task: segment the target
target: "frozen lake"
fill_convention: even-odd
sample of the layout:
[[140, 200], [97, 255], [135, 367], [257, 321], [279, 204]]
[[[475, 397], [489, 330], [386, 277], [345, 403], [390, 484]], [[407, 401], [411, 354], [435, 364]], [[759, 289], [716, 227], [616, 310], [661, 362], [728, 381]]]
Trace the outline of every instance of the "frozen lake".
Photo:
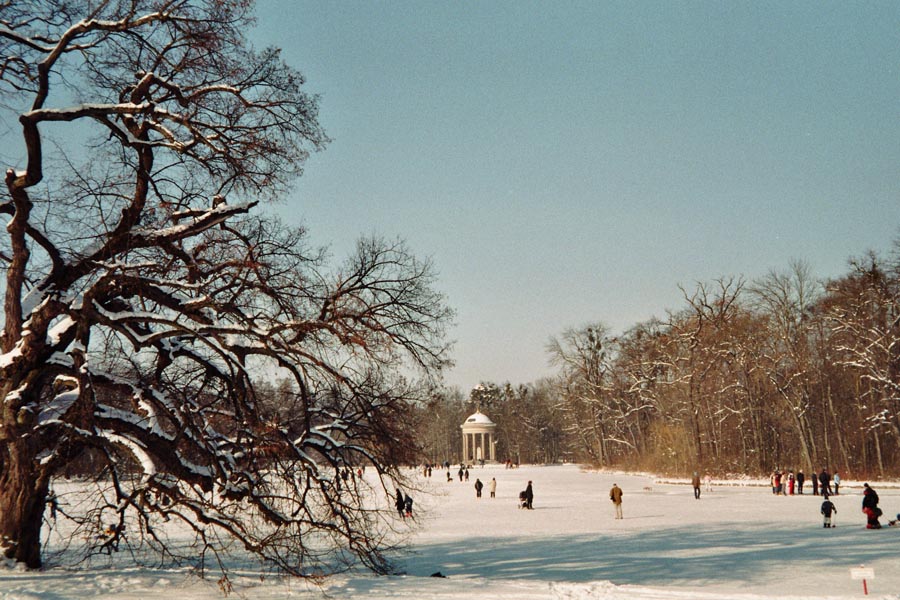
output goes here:
[[[587, 472], [574, 465], [530, 466], [509, 470], [497, 465], [472, 469], [469, 482], [446, 482], [446, 471], [435, 471], [431, 479], [416, 478], [429, 493], [416, 492], [416, 523], [407, 523], [411, 538], [408, 552], [395, 557], [403, 576], [375, 577], [364, 574], [342, 575], [331, 579], [324, 590], [332, 597], [352, 600], [400, 598], [455, 600], [466, 598], [513, 600], [650, 599], [862, 598], [862, 581], [851, 579], [850, 569], [862, 565], [874, 569], [875, 578], [866, 582], [870, 598], [900, 598], [900, 528], [887, 528], [887, 518], [900, 511], [900, 488], [869, 482], [879, 493], [884, 514], [882, 530], [866, 530], [861, 506], [861, 482], [847, 482], [833, 499], [837, 507], [836, 528], [824, 530], [819, 509], [822, 498], [810, 495], [786, 497], [773, 495], [766, 481], [714, 482], [712, 490], [696, 501], [688, 483], [630, 474]], [[181, 571], [99, 567], [87, 572], [68, 572], [58, 567], [39, 574], [0, 570], [0, 598], [6, 600], [82, 598], [202, 599], [223, 597], [214, 580], [200, 581]], [[314, 598], [321, 593], [298, 582], [269, 577], [248, 569], [235, 577], [235, 593], [253, 599]], [[615, 481], [624, 491], [624, 520], [615, 520], [608, 490]], [[535, 496], [533, 511], [517, 509], [517, 494], [532, 479]], [[497, 478], [497, 497], [476, 499], [474, 484], [476, 477], [486, 483]], [[438, 571], [447, 578], [430, 577]]]

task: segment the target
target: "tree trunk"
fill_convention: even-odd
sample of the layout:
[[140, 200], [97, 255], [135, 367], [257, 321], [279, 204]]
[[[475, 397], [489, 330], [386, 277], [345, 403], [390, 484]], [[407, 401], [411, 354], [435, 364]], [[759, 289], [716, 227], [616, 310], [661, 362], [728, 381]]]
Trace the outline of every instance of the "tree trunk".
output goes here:
[[828, 410], [825, 420], [832, 419], [834, 426], [834, 433], [838, 447], [840, 457], [839, 461], [842, 466], [842, 470], [846, 472], [851, 469], [850, 456], [844, 436], [843, 429], [840, 425], [839, 417], [835, 409], [832, 393], [831, 383], [829, 382], [826, 387], [826, 398]]
[[878, 471], [878, 477], [883, 477], [884, 471], [884, 466], [879, 432], [877, 428], [875, 428], [872, 430], [876, 455]]
[[37, 569], [41, 567], [41, 540], [40, 536], [46, 499], [50, 480], [45, 476], [39, 476], [35, 469], [32, 455], [28, 448], [27, 441], [17, 440], [8, 441], [0, 459], [0, 539], [5, 557], [25, 564], [28, 568]]

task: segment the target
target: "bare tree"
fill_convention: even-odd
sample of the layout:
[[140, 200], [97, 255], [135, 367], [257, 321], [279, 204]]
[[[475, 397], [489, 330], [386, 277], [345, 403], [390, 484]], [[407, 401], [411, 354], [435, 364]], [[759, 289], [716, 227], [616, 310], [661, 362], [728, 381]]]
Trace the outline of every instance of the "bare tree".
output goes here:
[[418, 412], [417, 435], [421, 442], [424, 463], [425, 462], [435, 465], [441, 465], [446, 462], [457, 463], [462, 450], [462, 436], [460, 426], [466, 418], [465, 402], [462, 392], [457, 388], [446, 389], [435, 390]]
[[[379, 489], [344, 482], [336, 474], [350, 465], [372, 464], [382, 477], [402, 456], [411, 432], [408, 405], [419, 398], [420, 388], [399, 373], [433, 376], [445, 365], [444, 326], [451, 313], [433, 288], [430, 263], [418, 261], [400, 241], [362, 240], [345, 264], [330, 269], [322, 253], [307, 249], [303, 232], [256, 215], [258, 201], [277, 196], [300, 171], [308, 154], [328, 142], [317, 121], [317, 99], [302, 91], [303, 77], [280, 61], [277, 49], [253, 50], [244, 38], [251, 3], [243, 0], [115, 0], [74, 3], [57, 0], [0, 2], [0, 87], [5, 119], [15, 116], [21, 128], [23, 159], [7, 170], [0, 212], [10, 216], [0, 254], [6, 272], [0, 350], [0, 534], [4, 555], [34, 568], [41, 566], [40, 530], [52, 477], [81, 460], [102, 466], [96, 503], [72, 516], [83, 530], [98, 526], [98, 514], [117, 523], [106, 536], [84, 536], [95, 550], [120, 543], [127, 525], [130, 536], [170, 554], [178, 553], [160, 533], [162, 520], [179, 520], [194, 530], [199, 547], [181, 553], [216, 558], [230, 539], [282, 571], [312, 577], [355, 560], [383, 572], [387, 522], [377, 509]], [[286, 377], [294, 411], [269, 411], [258, 402], [254, 378]]]
[[[808, 265], [795, 260], [787, 273], [771, 272], [752, 286], [751, 292], [761, 310], [766, 316], [769, 323], [766, 348], [760, 362], [761, 367], [770, 381], [789, 420], [794, 439], [799, 443], [801, 463], [812, 469], [817, 468], [813, 458], [818, 454], [814, 427], [810, 420], [811, 408], [814, 402], [815, 377], [815, 344], [813, 338], [816, 329], [809, 317], [808, 310], [820, 295], [820, 286], [811, 276]], [[827, 437], [823, 436], [821, 442], [827, 442]]]
[[847, 277], [830, 282], [825, 318], [833, 336], [836, 363], [848, 369], [856, 378], [856, 406], [862, 421], [862, 428], [873, 441], [876, 465], [879, 475], [884, 474], [889, 451], [881, 437], [886, 433], [891, 442], [891, 455], [896, 456], [896, 450], [900, 445], [900, 385], [900, 282], [895, 264], [893, 269], [887, 268], [873, 253], [865, 258], [851, 262], [852, 271]]
[[606, 465], [611, 462], [611, 447], [626, 442], [620, 434], [623, 414], [620, 405], [620, 398], [613, 394], [611, 370], [617, 349], [617, 339], [611, 336], [606, 326], [601, 323], [595, 323], [576, 329], [567, 329], [559, 339], [552, 338], [547, 347], [552, 363], [560, 367], [561, 406], [569, 431], [580, 441], [579, 445], [597, 464]]
[[705, 448], [715, 443], [714, 429], [708, 426], [715, 422], [717, 410], [713, 402], [726, 385], [716, 378], [718, 367], [727, 348], [724, 343], [727, 338], [730, 324], [738, 312], [739, 302], [744, 286], [743, 279], [719, 278], [712, 284], [698, 283], [696, 289], [690, 294], [682, 288], [682, 292], [688, 305], [685, 311], [670, 316], [669, 330], [672, 383], [675, 392], [680, 391], [680, 402], [694, 448], [695, 465], [704, 465], [707, 461]]

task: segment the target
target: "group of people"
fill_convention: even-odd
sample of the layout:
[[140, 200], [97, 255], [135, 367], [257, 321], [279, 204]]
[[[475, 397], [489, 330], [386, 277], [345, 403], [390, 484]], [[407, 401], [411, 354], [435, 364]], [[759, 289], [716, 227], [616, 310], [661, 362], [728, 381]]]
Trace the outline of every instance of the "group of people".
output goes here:
[[[882, 527], [879, 520], [883, 513], [882, 509], [878, 507], [879, 501], [879, 497], [877, 493], [868, 483], [863, 483], [863, 490], [862, 511], [867, 517], [867, 529], [879, 529]], [[829, 493], [823, 492], [824, 499], [820, 511], [824, 518], [823, 527], [828, 528], [833, 527], [833, 515], [838, 511], [829, 497]], [[897, 519], [889, 521], [889, 526], [895, 526], [900, 518], [898, 514]]]
[[[615, 519], [623, 519], [622, 503], [623, 491], [614, 482], [609, 494], [610, 499], [613, 503], [615, 512]], [[534, 494], [532, 481], [529, 480], [525, 489], [519, 493], [519, 507], [525, 509], [533, 509]]]
[[[829, 497], [833, 495], [839, 495], [841, 480], [839, 473], [830, 474], [825, 467], [819, 474], [813, 474], [810, 478], [814, 495], [822, 495], [824, 500], [819, 511], [824, 516], [823, 527], [828, 528], [833, 527], [833, 517], [837, 512], [837, 508]], [[796, 474], [791, 469], [785, 473], [775, 468], [771, 477], [772, 492], [776, 495], [802, 495], [806, 478], [801, 468]], [[878, 506], [879, 500], [878, 493], [866, 482], [863, 489], [862, 512], [867, 516], [867, 529], [881, 529], [879, 519], [884, 514]], [[413, 501], [409, 494], [405, 494], [398, 488], [396, 492], [395, 506], [400, 517], [411, 517]], [[614, 506], [615, 519], [623, 519], [622, 506], [623, 491], [614, 483], [608, 495]], [[532, 481], [529, 480], [525, 489], [519, 493], [519, 508], [533, 509], [534, 494]], [[691, 482], [696, 500], [700, 498], [701, 484], [700, 475], [694, 471]], [[457, 474], [460, 482], [469, 480], [469, 470], [467, 465], [461, 464]], [[488, 484], [490, 498], [496, 498], [497, 481], [493, 476]], [[477, 498], [481, 498], [484, 486], [480, 478], [476, 478], [474, 486]], [[889, 522], [891, 526], [900, 525], [900, 513], [896, 519]], [[423, 474], [430, 477], [431, 465], [426, 465]], [[707, 490], [711, 489], [711, 478], [707, 474], [706, 479]], [[448, 464], [444, 464], [447, 470], [447, 480], [452, 481]]]
[[[484, 485], [480, 480], [477, 477], [474, 485], [476, 492], [476, 498], [481, 498]], [[497, 485], [496, 478], [492, 478], [488, 485], [489, 485], [489, 492], [491, 498], [495, 498], [496, 494], [496, 487]]]
[[[785, 472], [775, 468], [771, 476], [772, 493], [776, 495], [792, 495], [797, 494], [802, 495], [807, 478], [802, 469], [795, 474], [792, 469]], [[839, 473], [830, 474], [824, 467], [818, 475], [814, 473], [809, 479], [812, 486], [812, 495], [839, 495], [841, 480]]]
[[408, 517], [412, 517], [413, 513], [413, 500], [408, 493], [404, 495], [398, 487], [396, 490], [395, 503], [395, 507], [400, 518]]
[[[693, 488], [694, 494], [695, 499], [700, 499], [701, 493], [701, 480], [700, 476], [698, 472], [694, 471], [692, 475], [691, 483]], [[712, 491], [712, 480], [710, 475], [706, 474], [704, 479], [706, 487], [706, 491]]]

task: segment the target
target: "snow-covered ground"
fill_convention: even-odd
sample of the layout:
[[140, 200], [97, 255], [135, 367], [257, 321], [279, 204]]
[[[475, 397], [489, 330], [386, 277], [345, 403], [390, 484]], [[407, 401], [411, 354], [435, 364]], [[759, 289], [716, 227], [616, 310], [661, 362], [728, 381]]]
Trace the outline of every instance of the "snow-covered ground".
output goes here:
[[[867, 531], [861, 509], [861, 482], [848, 482], [836, 498], [836, 528], [824, 530], [819, 510], [822, 498], [811, 496], [775, 497], [764, 482], [714, 482], [713, 489], [695, 501], [689, 484], [635, 475], [589, 472], [572, 466], [528, 466], [509, 471], [498, 465], [472, 469], [469, 483], [447, 482], [444, 470], [420, 483], [433, 493], [416, 495], [416, 523], [410, 523], [410, 550], [396, 561], [405, 574], [383, 578], [362, 574], [336, 576], [321, 590], [309, 589], [304, 583], [271, 577], [250, 570], [236, 574], [232, 597], [267, 599], [328, 597], [353, 600], [375, 599], [458, 600], [462, 599], [537, 600], [625, 599], [629, 600], [863, 598], [863, 581], [851, 579], [850, 569], [863, 565], [874, 569], [875, 578], [867, 581], [869, 597], [900, 599], [900, 526]], [[69, 571], [56, 567], [40, 573], [0, 570], [0, 599], [47, 600], [102, 598], [158, 600], [203, 600], [223, 597], [214, 577], [204, 581], [176, 569], [115, 568], [99, 565], [87, 571]], [[871, 482], [880, 495], [884, 524], [900, 510], [900, 488]], [[476, 499], [473, 487], [476, 476], [486, 483], [494, 476], [498, 482], [497, 499]], [[615, 520], [608, 492], [614, 481], [624, 490], [624, 520]], [[516, 509], [516, 497], [530, 478], [534, 483], [535, 498], [533, 511]]]

